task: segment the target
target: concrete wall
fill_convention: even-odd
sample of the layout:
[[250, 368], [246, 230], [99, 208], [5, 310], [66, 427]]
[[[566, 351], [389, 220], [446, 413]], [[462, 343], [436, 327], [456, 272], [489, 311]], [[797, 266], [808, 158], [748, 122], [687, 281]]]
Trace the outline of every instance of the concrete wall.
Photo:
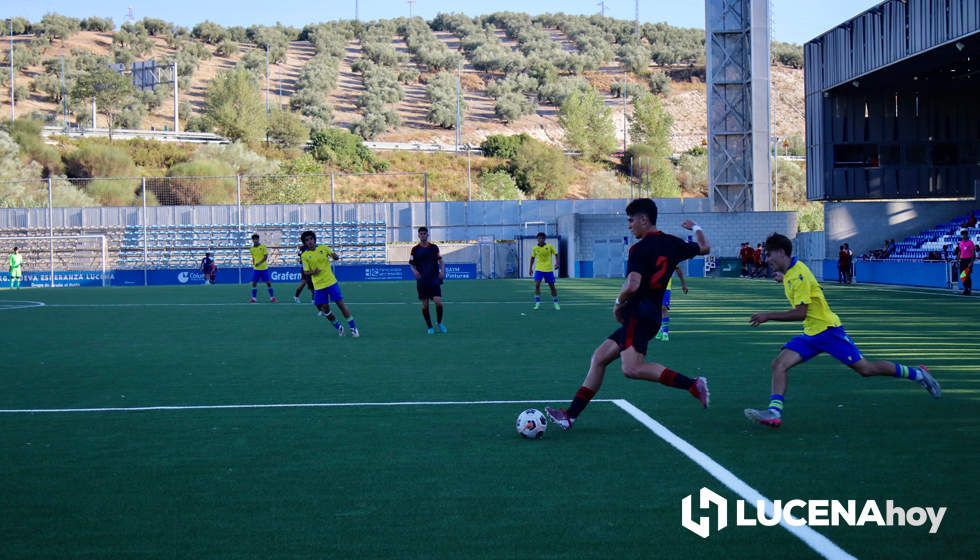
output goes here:
[[855, 255], [860, 255], [869, 250], [882, 247], [885, 239], [895, 239], [899, 241], [980, 207], [980, 202], [972, 201], [901, 201], [877, 202], [826, 203], [824, 207], [825, 225], [825, 254], [835, 259], [840, 245], [847, 242]]
[[[740, 243], [746, 241], [755, 245], [764, 241], [771, 232], [781, 232], [795, 239], [797, 228], [797, 216], [795, 212], [711, 213], [683, 213], [661, 212], [658, 218], [658, 225], [665, 232], [686, 239], [690, 233], [679, 225], [686, 219], [691, 219], [702, 226], [712, 246], [712, 255], [732, 257], [737, 256]], [[560, 217], [558, 224], [558, 233], [565, 242], [565, 249], [569, 263], [568, 269], [573, 276], [591, 277], [594, 241], [624, 240], [624, 245], [632, 244], [634, 240], [628, 230], [625, 214], [589, 215], [576, 214]]]

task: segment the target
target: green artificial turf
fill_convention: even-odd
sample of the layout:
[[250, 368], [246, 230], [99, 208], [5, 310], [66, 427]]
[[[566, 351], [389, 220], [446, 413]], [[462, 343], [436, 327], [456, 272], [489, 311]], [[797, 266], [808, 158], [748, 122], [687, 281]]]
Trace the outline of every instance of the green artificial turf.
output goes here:
[[[809, 557], [817, 554], [782, 527], [730, 527], [704, 540], [681, 527], [681, 499], [705, 486], [734, 501], [738, 496], [611, 402], [593, 402], [570, 433], [551, 426], [542, 441], [521, 440], [513, 430], [519, 411], [546, 403], [420, 404], [441, 401], [543, 401], [565, 406], [585, 376], [591, 352], [615, 327], [610, 308], [620, 283], [602, 280], [560, 281], [561, 312], [547, 302], [533, 312], [529, 281], [456, 281], [445, 285], [447, 335], [426, 335], [411, 283], [345, 283], [342, 288], [363, 336], [339, 339], [309, 303], [291, 303], [291, 285], [276, 285], [282, 303], [247, 304], [247, 286], [26, 290], [0, 292], [4, 365], [0, 373], [0, 410], [209, 406], [139, 412], [0, 412], [0, 558], [134, 557], [206, 558], [496, 558]], [[709, 377], [713, 406], [705, 412], [686, 392], [624, 378], [613, 364], [597, 399], [627, 399], [770, 499], [894, 500], [897, 506], [949, 507], [938, 534], [923, 527], [821, 527], [816, 530], [856, 557], [967, 557], [980, 547], [975, 506], [980, 500], [976, 468], [980, 447], [980, 313], [976, 303], [945, 294], [859, 286], [825, 286], [829, 301], [867, 357], [928, 365], [944, 387], [943, 399], [934, 400], [915, 383], [889, 378], [863, 379], [825, 355], [791, 371], [783, 427], [776, 431], [748, 424], [741, 410], [765, 405], [769, 394], [769, 362], [801, 325], [770, 323], [754, 329], [747, 325], [752, 311], [787, 309], [780, 285], [765, 281], [691, 279], [689, 295], [673, 290], [670, 343], [651, 342], [651, 358], [690, 376]], [[256, 405], [361, 402], [345, 407], [209, 408], [215, 405]], [[380, 407], [364, 403], [417, 403]]]

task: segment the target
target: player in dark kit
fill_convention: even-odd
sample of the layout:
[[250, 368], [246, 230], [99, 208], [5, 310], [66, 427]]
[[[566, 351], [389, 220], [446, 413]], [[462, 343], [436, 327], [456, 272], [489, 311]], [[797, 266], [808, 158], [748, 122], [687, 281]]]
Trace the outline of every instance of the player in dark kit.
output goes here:
[[418, 228], [419, 243], [412, 248], [409, 263], [416, 279], [418, 296], [422, 303], [422, 314], [426, 322], [428, 334], [435, 334], [429, 310], [429, 299], [434, 300], [437, 316], [437, 327], [440, 332], [446, 333], [447, 329], [443, 323], [443, 309], [441, 297], [441, 285], [445, 277], [444, 264], [437, 245], [428, 242], [428, 230], [425, 226]]
[[205, 256], [201, 262], [201, 270], [204, 276], [204, 285], [214, 285], [216, 280], [216, 275], [217, 267], [215, 261], [210, 252], [206, 252]]
[[628, 262], [628, 275], [613, 310], [615, 318], [622, 326], [614, 332], [594, 351], [587, 376], [567, 409], [545, 408], [550, 418], [564, 430], [568, 430], [601, 387], [606, 367], [618, 358], [622, 358], [622, 368], [626, 377], [661, 383], [668, 386], [686, 390], [706, 408], [709, 404], [709, 391], [705, 377], [692, 379], [657, 363], [645, 363], [649, 342], [661, 328], [661, 306], [668, 281], [678, 264], [695, 256], [709, 254], [710, 248], [703, 230], [690, 220], [683, 222], [683, 228], [695, 231], [697, 242], [687, 242], [657, 229], [657, 207], [653, 200], [644, 198], [632, 201], [626, 208], [630, 230], [639, 241], [630, 248]]

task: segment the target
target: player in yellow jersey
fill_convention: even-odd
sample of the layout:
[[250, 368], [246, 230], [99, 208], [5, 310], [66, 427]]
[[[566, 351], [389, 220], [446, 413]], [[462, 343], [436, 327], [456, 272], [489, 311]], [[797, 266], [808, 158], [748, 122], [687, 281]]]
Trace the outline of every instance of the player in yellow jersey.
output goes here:
[[331, 301], [338, 307], [348, 324], [352, 337], [357, 338], [359, 334], [355, 321], [343, 300], [343, 296], [338, 282], [332, 270], [331, 260], [339, 260], [339, 256], [331, 249], [324, 245], [317, 245], [315, 232], [311, 231], [304, 231], [300, 238], [307, 250], [302, 253], [301, 257], [304, 272], [312, 282], [314, 290], [314, 303], [320, 311], [320, 315], [329, 320], [337, 331], [339, 336], [344, 336], [344, 329], [341, 323], [333, 313], [329, 305]]
[[533, 274], [535, 285], [534, 299], [535, 303], [534, 309], [540, 309], [540, 286], [542, 279], [549, 284], [555, 310], [560, 310], [559, 301], [555, 284], [555, 276], [554, 272], [558, 270], [558, 253], [553, 245], [546, 244], [546, 234], [540, 231], [537, 235], [537, 245], [533, 246], [529, 274]]
[[680, 266], [676, 267], [667, 284], [662, 303], [662, 315], [661, 326], [659, 331], [655, 338], [664, 342], [669, 342], [669, 328], [670, 320], [669, 316], [671, 295], [672, 283], [673, 275], [676, 274], [680, 279], [683, 293], [688, 294], [688, 289], [683, 272], [682, 272]]
[[249, 303], [255, 303], [257, 294], [257, 283], [261, 281], [267, 284], [270, 302], [277, 302], [271, 282], [268, 269], [268, 251], [265, 245], [261, 244], [259, 235], [256, 233], [251, 236], [253, 246], [249, 248], [252, 262], [253, 274], [251, 284], [252, 288]]
[[912, 367], [886, 361], [873, 361], [866, 359], [845, 331], [837, 315], [831, 311], [820, 286], [807, 266], [792, 255], [792, 242], [785, 236], [775, 233], [766, 240], [765, 247], [769, 262], [781, 278], [786, 296], [793, 308], [787, 311], [754, 313], [749, 322], [754, 327], [769, 321], [803, 321], [804, 333], [790, 340], [772, 363], [772, 392], [767, 409], [745, 409], [748, 420], [772, 427], [780, 427], [789, 369], [825, 351], [864, 377], [879, 376], [892, 376], [916, 381], [934, 397], [941, 397], [941, 387], [924, 366]]

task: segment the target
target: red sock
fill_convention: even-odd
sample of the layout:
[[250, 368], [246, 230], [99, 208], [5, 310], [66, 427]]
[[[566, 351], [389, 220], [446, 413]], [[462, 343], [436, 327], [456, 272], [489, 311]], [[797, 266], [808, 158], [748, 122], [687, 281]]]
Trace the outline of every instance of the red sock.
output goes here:
[[582, 386], [577, 391], [567, 411], [570, 418], [576, 418], [584, 409], [595, 395], [595, 391], [584, 386]]
[[691, 390], [695, 382], [694, 380], [666, 367], [660, 375], [659, 382], [664, 385], [680, 389]]

